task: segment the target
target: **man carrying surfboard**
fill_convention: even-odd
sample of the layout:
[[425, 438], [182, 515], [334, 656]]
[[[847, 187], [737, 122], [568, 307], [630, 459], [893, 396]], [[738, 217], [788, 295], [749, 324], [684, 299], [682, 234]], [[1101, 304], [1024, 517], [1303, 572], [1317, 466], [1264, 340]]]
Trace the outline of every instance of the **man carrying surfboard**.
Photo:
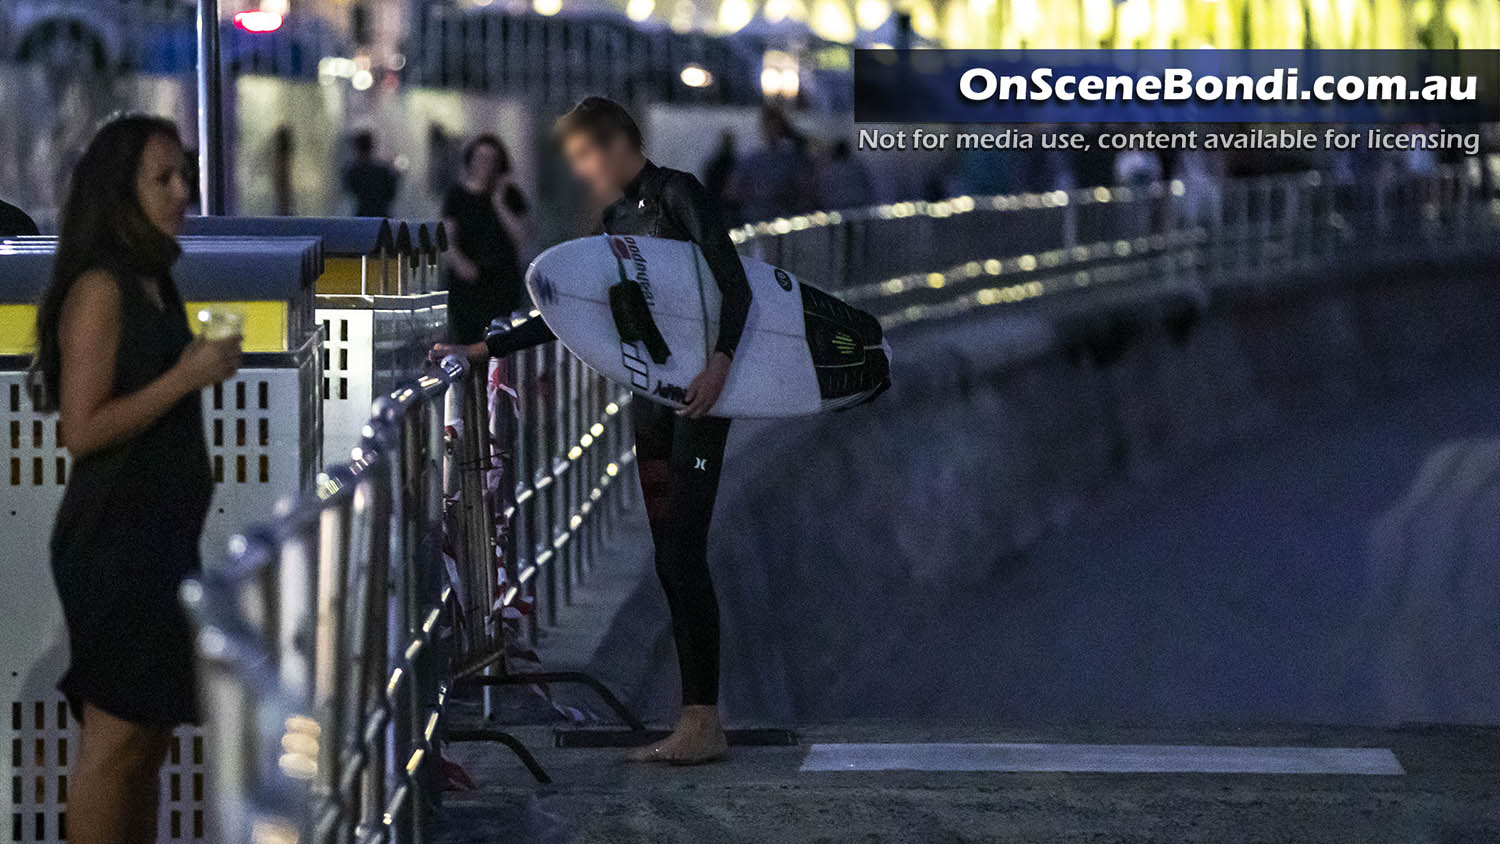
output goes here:
[[[611, 235], [637, 235], [693, 242], [703, 254], [721, 296], [716, 344], [705, 367], [686, 387], [679, 410], [653, 401], [632, 401], [638, 471], [655, 550], [656, 570], [668, 600], [682, 683], [682, 713], [671, 735], [656, 745], [631, 751], [627, 759], [688, 765], [723, 759], [728, 748], [717, 710], [719, 675], [719, 610], [707, 562], [707, 536], [731, 420], [708, 415], [723, 391], [753, 298], [741, 261], [708, 193], [692, 174], [657, 166], [644, 156], [641, 130], [623, 106], [602, 97], [589, 97], [557, 120], [556, 136], [576, 176], [601, 200], [613, 200], [603, 213], [603, 228]], [[472, 346], [438, 345], [433, 355], [462, 352], [474, 357], [501, 356], [554, 338], [539, 316]]]

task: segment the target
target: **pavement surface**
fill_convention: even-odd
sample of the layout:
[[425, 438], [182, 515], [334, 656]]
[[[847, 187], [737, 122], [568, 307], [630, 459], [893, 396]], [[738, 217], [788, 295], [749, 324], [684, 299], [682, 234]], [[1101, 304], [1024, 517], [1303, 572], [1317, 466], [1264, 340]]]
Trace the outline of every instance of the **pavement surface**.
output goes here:
[[[1318, 728], [1247, 729], [1051, 728], [1030, 730], [974, 726], [931, 728], [868, 723], [803, 728], [798, 748], [737, 748], [725, 763], [692, 769], [623, 764], [616, 750], [553, 749], [546, 728], [523, 728], [518, 732], [534, 748], [556, 783], [537, 787], [507, 752], [493, 746], [457, 745], [449, 752], [482, 781], [478, 790], [446, 793], [440, 844], [595, 842], [691, 842], [695, 844], [768, 844], [856, 842], [1185, 842], [1193, 844], [1484, 844], [1500, 837], [1500, 731], [1447, 727], [1365, 730]], [[1187, 739], [1221, 745], [1380, 747], [1392, 750], [1406, 773], [1396, 776], [928, 772], [800, 772], [810, 742], [985, 741], [1175, 744]]]

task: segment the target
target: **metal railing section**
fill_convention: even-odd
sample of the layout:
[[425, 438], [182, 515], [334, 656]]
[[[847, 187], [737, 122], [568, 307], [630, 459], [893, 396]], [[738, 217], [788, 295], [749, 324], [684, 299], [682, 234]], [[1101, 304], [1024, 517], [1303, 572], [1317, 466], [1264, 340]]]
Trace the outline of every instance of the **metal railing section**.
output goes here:
[[557, 342], [520, 352], [501, 363], [501, 376], [517, 385], [515, 394], [502, 394], [500, 437], [512, 443], [508, 459], [513, 462], [501, 507], [506, 525], [504, 558], [512, 563], [512, 581], [536, 600], [538, 612], [532, 615], [532, 633], [539, 622], [556, 625], [558, 606], [573, 603], [573, 588], [580, 583], [601, 550], [605, 531], [612, 527], [622, 499], [614, 498], [615, 507], [604, 507], [604, 498], [623, 470], [634, 461], [633, 439], [625, 413], [633, 399], [631, 393], [596, 374]]
[[467, 363], [451, 357], [440, 368], [380, 399], [349, 460], [320, 473], [314, 490], [270, 523], [252, 528], [233, 540], [227, 564], [183, 585], [183, 598], [198, 626], [197, 641], [219, 840], [238, 842], [370, 842], [423, 840], [422, 805], [431, 792], [430, 756], [446, 692], [433, 652], [440, 620], [452, 590], [442, 583], [442, 484], [445, 441], [443, 397], [462, 386]]
[[[425, 840], [424, 811], [436, 798], [432, 760], [448, 694], [460, 684], [483, 687], [489, 716], [489, 688], [501, 685], [580, 682], [593, 687], [633, 730], [644, 728], [602, 684], [580, 673], [512, 673], [505, 657], [526, 634], [514, 616], [527, 619], [533, 641], [543, 617], [549, 626], [600, 554], [622, 504], [618, 480], [634, 456], [623, 413], [631, 398], [554, 343], [508, 357], [487, 374], [456, 358], [379, 399], [348, 460], [321, 472], [309, 494], [280, 508], [278, 518], [234, 537], [226, 563], [183, 585], [183, 597], [195, 621], [218, 839], [228, 842], [418, 842]], [[517, 752], [539, 779], [547, 775], [518, 741], [499, 730], [468, 730], [447, 739], [499, 741]], [[487, 396], [492, 377], [498, 399], [493, 430]]]
[[743, 252], [837, 289], [842, 298], [877, 315], [887, 329], [950, 317], [978, 307], [1019, 305], [1068, 293], [1088, 293], [1074, 300], [1082, 307], [1163, 292], [1203, 300], [1214, 287], [1287, 278], [1342, 259], [1466, 247], [1493, 232], [1500, 217], [1473, 164], [1436, 168], [1430, 173], [1341, 182], [1317, 172], [1217, 181], [1173, 181], [1137, 186], [902, 203], [773, 220], [741, 227], [731, 234]]

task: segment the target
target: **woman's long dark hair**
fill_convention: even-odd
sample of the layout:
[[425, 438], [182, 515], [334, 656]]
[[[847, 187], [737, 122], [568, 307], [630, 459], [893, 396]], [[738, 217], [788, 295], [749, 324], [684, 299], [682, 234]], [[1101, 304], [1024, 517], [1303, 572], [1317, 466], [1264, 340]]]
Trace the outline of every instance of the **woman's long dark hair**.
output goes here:
[[180, 135], [174, 122], [154, 116], [128, 115], [111, 119], [95, 135], [74, 170], [61, 219], [52, 276], [37, 308], [36, 351], [32, 364], [33, 398], [38, 410], [49, 413], [58, 409], [61, 360], [58, 324], [64, 303], [76, 279], [91, 269], [104, 268], [114, 272], [157, 275], [165, 272], [181, 251], [176, 241], [149, 221], [140, 207], [136, 189], [137, 177], [144, 149], [152, 137], [165, 137], [180, 145]]

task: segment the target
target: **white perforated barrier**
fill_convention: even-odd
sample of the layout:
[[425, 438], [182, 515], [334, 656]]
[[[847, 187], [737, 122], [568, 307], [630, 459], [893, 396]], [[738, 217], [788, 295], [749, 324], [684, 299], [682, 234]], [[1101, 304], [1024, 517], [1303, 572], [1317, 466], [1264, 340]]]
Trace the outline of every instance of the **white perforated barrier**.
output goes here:
[[[66, 631], [52, 580], [48, 543], [71, 463], [59, 444], [57, 417], [36, 414], [24, 392], [24, 371], [0, 371], [0, 426], [6, 448], [0, 483], [0, 512], [5, 540], [0, 547], [0, 704], [5, 708], [0, 725], [5, 751], [0, 760], [0, 842], [65, 842], [69, 771], [78, 751], [75, 724], [55, 686], [68, 661]], [[316, 399], [319, 361], [310, 342], [301, 352], [275, 356], [279, 365], [243, 368], [232, 380], [204, 393], [205, 429], [216, 485], [202, 546], [205, 561], [220, 560], [227, 536], [248, 521], [269, 517], [277, 500], [304, 488], [321, 462], [321, 405]], [[186, 727], [177, 731], [163, 772], [160, 842], [211, 842], [204, 802], [208, 788], [201, 731]]]
[[446, 292], [393, 296], [318, 295], [315, 318], [323, 330], [321, 397], [323, 402], [325, 450], [331, 460], [345, 456], [336, 452], [358, 441], [361, 426], [367, 421], [373, 399], [419, 372], [428, 350], [443, 337], [446, 324]]

